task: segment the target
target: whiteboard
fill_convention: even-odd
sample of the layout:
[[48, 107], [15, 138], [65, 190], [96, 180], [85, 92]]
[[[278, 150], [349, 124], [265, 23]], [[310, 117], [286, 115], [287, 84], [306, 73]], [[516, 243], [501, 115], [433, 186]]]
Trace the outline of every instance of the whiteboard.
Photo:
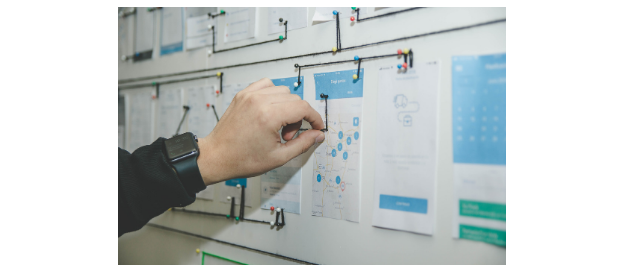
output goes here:
[[[249, 83], [264, 77], [272, 79], [298, 76], [294, 63], [301, 65], [352, 59], [355, 54], [362, 57], [395, 53], [398, 48], [413, 48], [415, 62], [441, 61], [441, 78], [438, 133], [439, 150], [436, 189], [436, 217], [434, 234], [430, 236], [372, 227], [377, 99], [377, 69], [382, 66], [398, 64], [396, 57], [361, 62], [366, 72], [364, 79], [364, 106], [362, 128], [362, 144], [360, 198], [360, 223], [311, 216], [312, 161], [308, 159], [312, 151], [303, 155], [307, 161], [302, 170], [301, 215], [286, 213], [286, 227], [276, 230], [267, 225], [248, 222], [235, 222], [222, 218], [178, 212], [167, 212], [153, 219], [152, 223], [318, 264], [506, 264], [506, 248], [478, 242], [452, 239], [453, 188], [451, 102], [451, 57], [457, 55], [476, 55], [506, 52], [506, 23], [502, 22], [458, 31], [427, 36], [340, 52], [224, 69], [224, 84]], [[308, 8], [308, 27], [289, 31], [287, 40], [219, 53], [208, 56], [206, 47], [160, 57], [158, 45], [154, 49], [153, 59], [136, 63], [119, 61], [118, 80], [138, 77], [224, 66], [331, 50], [335, 43], [335, 21], [311, 24], [315, 8]], [[292, 261], [204, 239], [146, 226], [141, 230], [126, 234], [118, 239], [118, 264], [202, 264], [202, 254], [196, 253], [196, 249], [250, 264], [296, 264]], [[342, 46], [346, 47], [481, 23], [506, 18], [506, 8], [426, 8], [355, 23], [341, 19], [341, 32]], [[217, 50], [274, 39], [281, 34], [268, 35], [268, 8], [257, 8], [256, 21], [257, 35], [252, 39], [224, 44], [222, 36], [217, 39]], [[230, 205], [218, 201], [219, 193], [216, 189], [214, 201], [198, 200], [186, 209], [228, 214]], [[309, 79], [316, 73], [355, 69], [358, 64], [346, 63], [302, 69], [300, 74]], [[259, 197], [252, 207], [245, 210], [245, 218], [270, 221], [276, 217], [268, 211], [260, 209]], [[216, 78], [170, 84], [167, 88], [219, 85]], [[314, 101], [314, 80], [304, 81], [304, 100]], [[368, 8], [366, 17], [399, 9], [382, 9]], [[261, 194], [257, 185], [255, 190], [247, 190], [246, 194]], [[155, 24], [155, 40], [159, 40], [159, 25]], [[260, 183], [260, 177], [254, 177], [249, 182]], [[217, 109], [222, 106], [222, 100], [217, 98]], [[158, 22], [161, 13], [157, 11], [155, 15]], [[124, 94], [135, 90], [121, 90]], [[223, 33], [221, 23], [218, 32]], [[184, 78], [180, 76], [166, 79]]]

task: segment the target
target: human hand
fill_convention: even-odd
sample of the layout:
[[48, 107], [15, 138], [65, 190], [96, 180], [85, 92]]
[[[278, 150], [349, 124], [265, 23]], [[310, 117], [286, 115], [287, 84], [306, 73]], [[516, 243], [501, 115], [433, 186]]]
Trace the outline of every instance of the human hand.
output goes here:
[[[311, 146], [324, 140], [324, 134], [321, 130], [324, 126], [321, 116], [305, 101], [295, 94], [291, 94], [288, 88], [284, 86], [274, 86], [271, 80], [264, 78], [252, 84], [237, 94], [211, 133], [207, 136], [199, 140], [200, 155], [197, 162], [205, 184], [207, 185], [234, 178], [240, 178], [256, 176], [283, 165], [293, 158], [307, 151]], [[293, 138], [301, 126], [303, 120], [307, 120], [313, 128], [302, 133], [295, 139]], [[282, 136], [286, 143], [281, 143], [279, 131], [282, 128]]]

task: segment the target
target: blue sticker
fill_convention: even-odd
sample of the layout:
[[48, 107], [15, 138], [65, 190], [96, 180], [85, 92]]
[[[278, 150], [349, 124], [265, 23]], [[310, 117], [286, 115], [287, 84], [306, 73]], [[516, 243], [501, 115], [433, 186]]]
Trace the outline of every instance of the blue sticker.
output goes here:
[[353, 120], [353, 126], [358, 126], [359, 124], [359, 117], [354, 117]]
[[272, 81], [275, 86], [285, 86], [289, 88], [291, 94], [295, 94], [300, 96], [303, 101], [304, 87], [303, 88], [304, 83], [304, 78], [305, 77], [301, 76], [301, 82], [296, 88], [294, 85], [295, 82], [298, 82], [298, 77], [283, 78], [277, 79], [273, 79]]
[[351, 137], [348, 137], [347, 140], [347, 145], [350, 145], [351, 143]]
[[494, 54], [496, 55], [466, 56], [454, 56], [452, 65], [453, 141], [453, 162], [458, 163], [491, 164], [500, 165], [506, 165], [506, 54]]
[[317, 174], [317, 182], [320, 182], [321, 180], [321, 175], [319, 174]]
[[357, 140], [359, 139], [359, 132], [356, 131], [354, 134], [354, 139]]
[[348, 157], [348, 153], [345, 151], [343, 154], [343, 158], [345, 161]]
[[332, 153], [332, 157], [336, 157], [336, 151], [337, 150], [333, 149], [331, 155]]
[[342, 143], [339, 143], [337, 147], [339, 152], [340, 151], [342, 150]]
[[240, 178], [238, 179], [233, 179], [225, 181], [225, 185], [228, 186], [236, 187], [239, 184], [246, 187], [247, 185], [247, 179], [245, 178]]
[[341, 179], [340, 176], [337, 176], [336, 179], [336, 184], [340, 184], [341, 183]]
[[341, 139], [343, 138], [343, 133], [341, 130], [338, 134], [338, 138]]
[[363, 97], [363, 85], [364, 71], [363, 67], [360, 71], [360, 77], [356, 80], [353, 79], [353, 74], [357, 74], [357, 69], [353, 70], [349, 70], [314, 74], [316, 95], [315, 96], [315, 100], [322, 100], [320, 94], [325, 94], [329, 95], [328, 100], [335, 99], [348, 98]]

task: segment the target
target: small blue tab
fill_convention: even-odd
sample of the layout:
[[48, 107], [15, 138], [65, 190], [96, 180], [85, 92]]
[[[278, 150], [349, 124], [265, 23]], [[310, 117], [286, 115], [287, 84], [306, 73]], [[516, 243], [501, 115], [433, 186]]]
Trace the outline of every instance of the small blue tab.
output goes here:
[[380, 194], [379, 209], [385, 209], [417, 213], [427, 214], [428, 203], [427, 199], [414, 198], [397, 196], [387, 195]]

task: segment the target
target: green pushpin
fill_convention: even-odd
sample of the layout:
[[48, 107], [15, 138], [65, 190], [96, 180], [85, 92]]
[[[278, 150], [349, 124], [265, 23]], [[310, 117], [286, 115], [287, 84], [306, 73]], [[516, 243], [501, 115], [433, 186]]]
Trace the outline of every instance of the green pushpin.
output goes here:
[[283, 36], [281, 34], [279, 37], [280, 40], [283, 40]]
[[148, 7], [147, 10], [148, 12], [151, 11], [151, 8]]
[[224, 10], [220, 10], [221, 15], [222, 14], [226, 12]]
[[156, 85], [158, 83], [156, 82], [152, 82], [152, 85]]
[[356, 10], [356, 7], [352, 7], [351, 6], [352, 10]]
[[229, 213], [228, 215], [226, 215], [227, 218], [231, 218], [230, 217]]
[[239, 219], [239, 217], [234, 218], [238, 221]]

